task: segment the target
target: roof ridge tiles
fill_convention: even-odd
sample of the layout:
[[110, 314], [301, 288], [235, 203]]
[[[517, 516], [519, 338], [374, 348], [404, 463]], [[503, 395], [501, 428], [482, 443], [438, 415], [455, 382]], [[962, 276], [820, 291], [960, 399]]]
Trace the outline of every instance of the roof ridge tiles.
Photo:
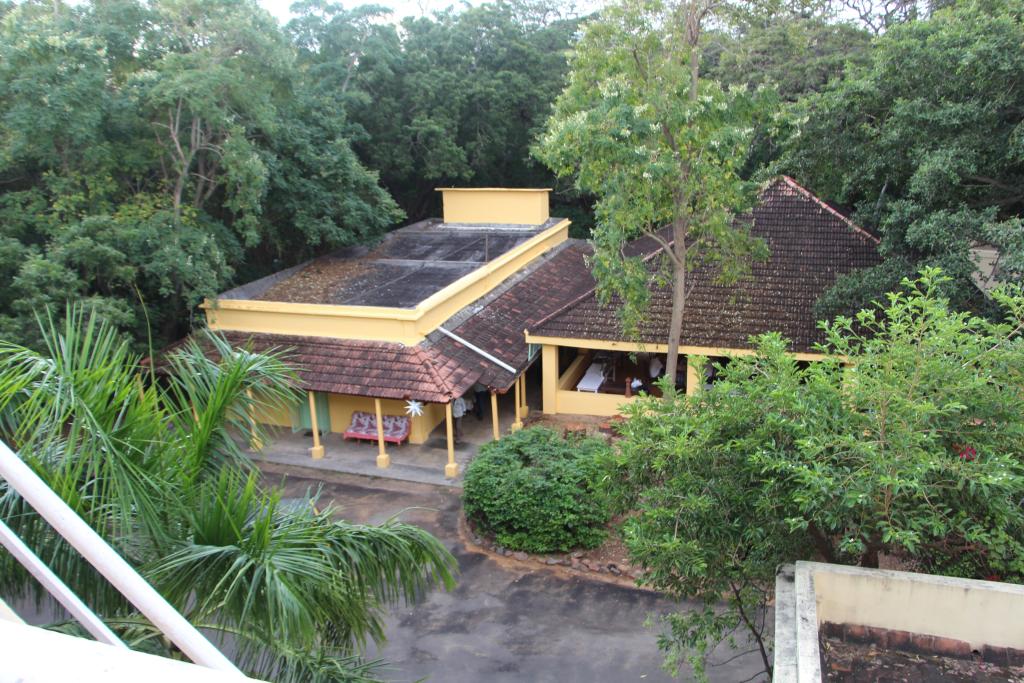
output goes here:
[[801, 185], [791, 177], [787, 175], [783, 175], [768, 187], [776, 184], [781, 180], [794, 189], [801, 193], [806, 198], [817, 204], [823, 209], [841, 220], [857, 233], [873, 242], [876, 245], [880, 244], [881, 240], [863, 228], [858, 225], [848, 217], [822, 200], [806, 188]]

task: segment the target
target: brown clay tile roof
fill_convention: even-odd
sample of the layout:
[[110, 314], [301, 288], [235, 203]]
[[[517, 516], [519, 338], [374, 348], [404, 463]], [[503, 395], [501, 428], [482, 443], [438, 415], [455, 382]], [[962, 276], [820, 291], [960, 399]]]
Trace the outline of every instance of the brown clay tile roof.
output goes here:
[[220, 333], [235, 347], [248, 348], [255, 352], [264, 352], [272, 349], [287, 352], [287, 360], [297, 368], [302, 388], [307, 390], [401, 400], [412, 399], [429, 402], [445, 403], [464, 393], [473, 385], [478, 375], [472, 368], [464, 368], [428, 348], [406, 346], [396, 343], [229, 331]]
[[[683, 319], [682, 345], [723, 348], [749, 348], [749, 336], [776, 330], [791, 341], [793, 351], [811, 351], [822, 339], [813, 310], [816, 300], [843, 274], [880, 263], [875, 238], [792, 180], [783, 176], [765, 189], [752, 213], [754, 221], [752, 233], [764, 239], [770, 251], [769, 259], [752, 264], [751, 276], [729, 287], [714, 283], [715, 273], [709, 268], [699, 268], [689, 275], [694, 284]], [[601, 307], [592, 290], [528, 330], [534, 335], [595, 340], [627, 340], [614, 305]], [[639, 331], [640, 342], [666, 343], [671, 313], [671, 291], [667, 286], [653, 289], [650, 305]]]
[[[586, 261], [591, 248], [583, 241], [571, 240], [564, 243], [483, 299], [467, 307], [441, 326], [516, 369], [517, 374], [528, 367], [533, 359], [529, 358], [524, 330], [562, 307], [568, 301], [590, 290], [594, 286]], [[479, 354], [441, 333], [430, 334], [427, 344], [462, 367], [470, 367], [480, 373], [479, 382], [501, 393], [513, 385], [515, 375], [487, 360]]]

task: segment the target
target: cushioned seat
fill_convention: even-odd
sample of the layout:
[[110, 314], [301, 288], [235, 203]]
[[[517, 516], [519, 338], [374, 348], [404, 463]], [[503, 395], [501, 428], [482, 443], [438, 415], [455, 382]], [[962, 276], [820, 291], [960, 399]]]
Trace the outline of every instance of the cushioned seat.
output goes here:
[[[376, 441], [378, 439], [376, 415], [361, 411], [357, 411], [353, 413], [351, 422], [348, 428], [343, 434], [344, 439], [351, 439]], [[383, 424], [384, 440], [391, 443], [399, 444], [408, 439], [411, 426], [411, 422], [408, 416], [383, 415]]]

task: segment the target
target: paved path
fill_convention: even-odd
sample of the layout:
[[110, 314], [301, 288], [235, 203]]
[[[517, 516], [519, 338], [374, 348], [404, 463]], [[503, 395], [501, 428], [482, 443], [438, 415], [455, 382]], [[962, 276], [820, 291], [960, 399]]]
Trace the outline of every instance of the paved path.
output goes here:
[[[422, 526], [442, 539], [458, 560], [461, 574], [455, 592], [434, 591], [418, 605], [397, 609], [387, 619], [388, 644], [374, 654], [393, 664], [387, 675], [395, 681], [414, 681], [428, 676], [435, 683], [465, 683], [519, 681], [602, 682], [635, 681], [656, 682], [673, 680], [661, 669], [655, 631], [644, 626], [647, 616], [679, 608], [676, 604], [647, 592], [566, 576], [556, 570], [526, 568], [510, 560], [499, 560], [465, 548], [458, 538], [459, 499], [457, 490], [413, 483], [379, 480], [261, 464], [270, 481], [277, 481], [287, 470], [286, 495], [299, 496], [322, 481], [324, 498], [342, 506], [342, 517], [358, 522], [378, 523], [398, 513], [402, 520]], [[759, 661], [749, 654], [710, 671], [712, 680], [735, 683], [749, 678], [759, 671]], [[727, 660], [733, 653], [724, 648], [716, 659]]]

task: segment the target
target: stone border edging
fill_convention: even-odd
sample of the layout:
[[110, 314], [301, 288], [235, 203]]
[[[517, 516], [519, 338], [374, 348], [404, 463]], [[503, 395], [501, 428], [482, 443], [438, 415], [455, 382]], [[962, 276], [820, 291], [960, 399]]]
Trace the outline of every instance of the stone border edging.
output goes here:
[[608, 568], [591, 569], [582, 552], [533, 555], [520, 551], [492, 547], [471, 529], [464, 512], [459, 510], [458, 535], [466, 549], [486, 556], [504, 565], [551, 570], [564, 578], [579, 578], [601, 583], [606, 583], [659, 595], [665, 594], [650, 587], [638, 585], [634, 577], [636, 570], [624, 574], [620, 569], [618, 574]]

